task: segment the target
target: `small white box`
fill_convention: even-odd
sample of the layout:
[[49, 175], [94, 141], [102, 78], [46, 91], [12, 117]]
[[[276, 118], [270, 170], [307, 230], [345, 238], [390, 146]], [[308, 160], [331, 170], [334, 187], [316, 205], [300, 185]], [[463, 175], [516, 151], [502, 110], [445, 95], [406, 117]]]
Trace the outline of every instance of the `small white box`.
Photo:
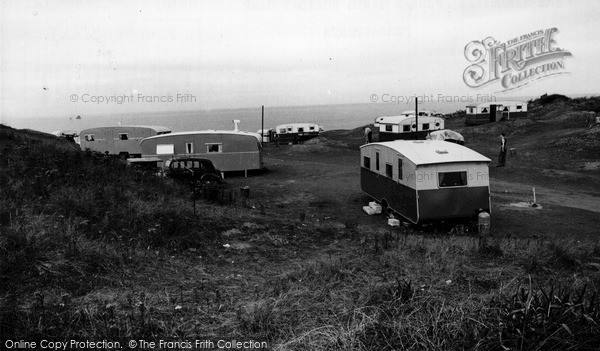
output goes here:
[[376, 211], [372, 208], [369, 206], [363, 206], [363, 210], [369, 215], [373, 215], [376, 214]]
[[400, 221], [397, 219], [390, 218], [389, 220], [388, 218], [388, 225], [393, 226], [393, 227], [398, 226], [400, 225]]
[[369, 202], [369, 207], [370, 207], [375, 210], [376, 213], [379, 214], [382, 212], [382, 206], [380, 205], [375, 202]]

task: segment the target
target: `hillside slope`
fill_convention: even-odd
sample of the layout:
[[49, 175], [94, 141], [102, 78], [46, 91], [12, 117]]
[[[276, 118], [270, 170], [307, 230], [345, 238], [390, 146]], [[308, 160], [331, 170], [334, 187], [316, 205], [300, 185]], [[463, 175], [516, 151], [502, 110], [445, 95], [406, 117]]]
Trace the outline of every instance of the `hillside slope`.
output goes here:
[[[256, 340], [275, 350], [389, 350], [394, 349], [465, 350], [595, 349], [600, 342], [600, 250], [597, 234], [597, 215], [555, 203], [543, 203], [543, 210], [518, 211], [503, 209], [533, 183], [579, 194], [595, 186], [594, 170], [571, 168], [580, 163], [598, 161], [582, 135], [595, 132], [580, 125], [567, 127], [577, 120], [577, 103], [556, 102], [531, 108], [531, 117], [466, 129], [460, 120], [448, 120], [449, 126], [462, 132], [473, 148], [495, 159], [499, 131], [508, 131], [510, 146], [518, 148], [518, 157], [509, 157], [508, 168], [492, 169], [493, 229], [487, 245], [475, 235], [448, 233], [447, 228], [387, 227], [384, 216], [368, 216], [360, 210], [370, 199], [360, 192], [357, 146], [363, 143], [363, 127], [348, 131], [331, 131], [302, 145], [264, 148], [268, 172], [257, 176], [228, 178], [229, 187], [218, 196], [193, 202], [191, 188], [127, 169], [120, 160], [75, 150], [72, 145], [48, 135], [0, 126], [0, 336], [4, 339], [35, 341], [40, 339], [118, 341], [125, 349], [129, 340], [174, 338], [178, 340]], [[576, 144], [565, 156], [548, 147], [562, 138], [574, 138], [564, 150]], [[249, 200], [231, 196], [247, 185], [252, 190]]]

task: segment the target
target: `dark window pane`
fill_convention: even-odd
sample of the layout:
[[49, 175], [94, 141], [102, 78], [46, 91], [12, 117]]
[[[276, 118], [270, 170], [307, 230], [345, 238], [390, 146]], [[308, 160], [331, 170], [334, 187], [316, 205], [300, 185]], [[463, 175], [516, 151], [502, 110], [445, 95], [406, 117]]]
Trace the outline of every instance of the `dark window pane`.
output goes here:
[[398, 159], [398, 177], [401, 181], [403, 178], [403, 161], [402, 159]]
[[386, 176], [390, 178], [393, 178], [393, 165], [389, 164], [386, 164]]
[[439, 182], [439, 187], [448, 187], [467, 186], [467, 171], [460, 171], [458, 172], [441, 172], [438, 174]]

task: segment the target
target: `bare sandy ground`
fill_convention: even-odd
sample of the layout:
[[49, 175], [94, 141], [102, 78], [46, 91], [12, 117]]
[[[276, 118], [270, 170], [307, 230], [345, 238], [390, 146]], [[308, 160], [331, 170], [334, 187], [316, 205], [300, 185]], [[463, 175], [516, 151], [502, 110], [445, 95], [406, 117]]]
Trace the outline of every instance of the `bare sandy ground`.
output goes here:
[[[264, 206], [271, 215], [296, 219], [305, 214], [307, 220], [335, 222], [340, 225], [355, 221], [359, 225], [379, 230], [389, 230], [386, 218], [382, 216], [369, 216], [362, 211], [362, 207], [372, 200], [360, 189], [360, 173], [358, 150], [332, 150], [328, 152], [299, 152], [297, 148], [286, 146], [278, 148], [266, 148], [264, 160], [269, 170], [266, 174], [247, 177], [234, 177], [227, 179], [231, 187], [250, 186], [252, 199], [257, 206]], [[541, 205], [541, 209], [533, 210], [511, 206], [511, 203], [532, 202], [532, 185], [511, 178], [511, 174], [502, 170], [493, 169], [491, 178], [492, 222], [495, 233], [501, 236], [544, 236], [558, 238], [563, 237], [567, 234], [582, 237], [592, 237], [598, 235], [597, 224], [600, 220], [600, 198], [586, 193], [583, 186], [568, 189], [553, 188], [549, 186], [536, 186], [537, 203]]]
[[[564, 190], [555, 188], [549, 188], [541, 186], [535, 186], [536, 198], [536, 202], [541, 205], [551, 205], [567, 207], [600, 213], [600, 198], [583, 192], [576, 192], [568, 190]], [[507, 181], [496, 179], [491, 179], [492, 198], [507, 201], [519, 201], [532, 202], [533, 196], [532, 186], [527, 184], [518, 183], [513, 181]]]

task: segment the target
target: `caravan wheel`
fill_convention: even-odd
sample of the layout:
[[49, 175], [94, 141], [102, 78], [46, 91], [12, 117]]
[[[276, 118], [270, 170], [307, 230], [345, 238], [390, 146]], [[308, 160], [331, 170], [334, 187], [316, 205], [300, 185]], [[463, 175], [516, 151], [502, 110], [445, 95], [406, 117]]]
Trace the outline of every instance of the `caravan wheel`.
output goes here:
[[224, 180], [217, 175], [213, 174], [205, 174], [200, 180], [203, 185], [211, 185], [224, 184], [225, 182]]

